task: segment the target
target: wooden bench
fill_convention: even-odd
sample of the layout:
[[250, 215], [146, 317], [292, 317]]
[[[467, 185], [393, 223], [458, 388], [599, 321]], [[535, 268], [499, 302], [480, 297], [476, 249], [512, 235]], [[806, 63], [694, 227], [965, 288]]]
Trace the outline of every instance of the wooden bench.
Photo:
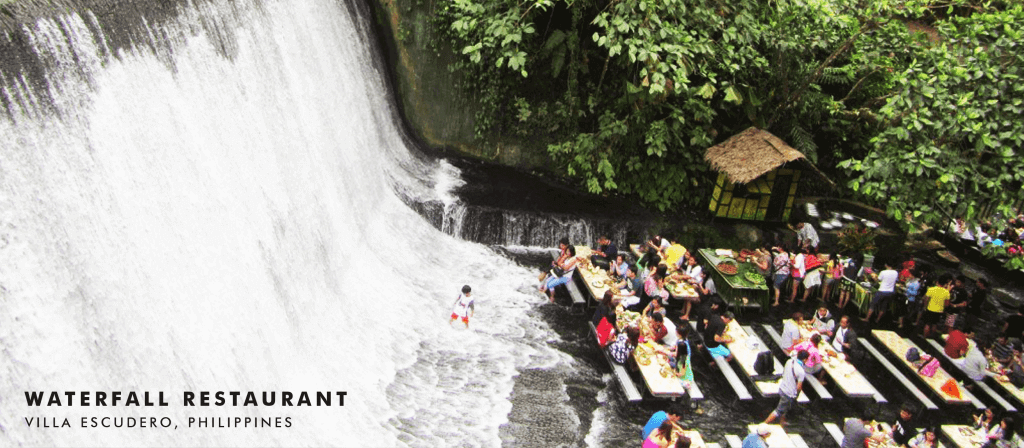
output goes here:
[[[723, 357], [718, 356], [714, 356], [715, 365], [717, 366], [730, 385], [734, 390], [740, 400], [752, 400], [753, 398], [731, 366]], [[697, 331], [696, 322], [692, 321], [690, 323], [692, 330], [702, 342], [703, 338], [699, 331]]]
[[[977, 381], [969, 378], [967, 379], [972, 382], [981, 390], [990, 396], [998, 405], [1002, 407], [1008, 412], [1016, 412], [1016, 408], [1003, 398], [983, 381]], [[956, 362], [946, 354], [943, 346], [933, 339], [928, 338], [927, 342], [955, 367], [954, 368], [966, 377], [966, 373], [959, 367]], [[974, 396], [970, 395], [971, 400], [977, 409], [984, 409], [984, 405]]]
[[[748, 351], [745, 354], [748, 358], [746, 362], [741, 361], [741, 357], [736, 351], [747, 349], [746, 344], [733, 351], [734, 359], [746, 372], [748, 376], [753, 383], [755, 388], [762, 396], [769, 397], [773, 397], [778, 396], [778, 385], [782, 377], [785, 362], [779, 362], [778, 358], [774, 364], [773, 374], [779, 379], [772, 381], [759, 381], [753, 369], [753, 365], [756, 359], [756, 353], [752, 353]], [[740, 326], [747, 338], [755, 343], [757, 347], [768, 350], [767, 346], [754, 331], [753, 327], [749, 326]], [[797, 397], [797, 402], [802, 403], [807, 403], [811, 400], [802, 390]], [[804, 377], [813, 378], [813, 375], [807, 375]]]
[[726, 442], [727, 442], [730, 448], [742, 448], [742, 440], [740, 436], [734, 435], [725, 435]]
[[844, 438], [844, 435], [842, 430], [837, 424], [828, 422], [830, 423], [824, 423], [825, 428], [835, 441], [837, 445], [841, 445]]
[[[570, 281], [564, 284], [573, 302], [573, 306], [580, 305], [586, 306], [587, 301], [576, 285], [575, 280], [579, 274], [578, 272], [574, 270], [572, 278]], [[554, 261], [557, 260], [560, 253], [557, 249], [551, 249], [550, 253]]]
[[790, 439], [797, 448], [809, 448], [809, 447], [801, 436], [797, 434], [790, 434]]
[[[826, 400], [831, 400], [833, 397], [814, 375], [805, 375], [805, 382], [810, 385], [821, 399]], [[777, 346], [783, 349], [782, 344], [781, 335], [770, 325], [764, 323], [763, 327]]]
[[918, 399], [926, 409], [933, 410], [937, 410], [938, 406], [933, 402], [922, 392], [874, 347], [864, 337], [858, 339], [858, 343], [862, 346], [887, 370], [913, 395]]
[[[605, 348], [600, 348], [601, 352], [603, 353], [611, 368], [613, 373], [620, 385], [627, 399], [630, 403], [634, 403], [642, 401], [642, 395], [633, 381], [624, 365], [616, 363]], [[597, 338], [597, 331], [592, 322], [588, 322], [594, 336]]]

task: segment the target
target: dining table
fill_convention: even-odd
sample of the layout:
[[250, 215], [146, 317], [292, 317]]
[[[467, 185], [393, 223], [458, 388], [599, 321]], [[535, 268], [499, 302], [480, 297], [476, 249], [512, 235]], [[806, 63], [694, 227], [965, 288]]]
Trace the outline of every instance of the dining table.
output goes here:
[[[846, 354], [837, 352], [828, 340], [824, 336], [818, 346], [818, 350], [822, 357], [823, 370], [829, 375], [836, 384], [847, 396], [856, 397], [873, 397], [879, 392], [858, 370], [847, 358]], [[803, 325], [797, 325], [800, 331], [801, 337], [806, 340], [815, 332], [812, 327], [812, 322], [804, 320]], [[785, 319], [783, 324], [792, 323], [792, 319]]]
[[920, 354], [927, 353], [910, 340], [902, 337], [893, 331], [876, 329], [872, 331], [872, 335], [888, 349], [893, 355], [899, 359], [906, 369], [910, 371], [930, 388], [946, 403], [971, 403], [969, 392], [957, 383], [958, 395], [949, 393], [943, 390], [943, 386], [951, 380], [956, 383], [952, 376], [941, 367], [938, 367], [932, 376], [921, 375], [918, 371], [918, 367], [906, 359], [906, 354], [910, 348], [916, 348]]
[[[755, 264], [746, 260], [746, 256], [742, 261], [737, 253], [729, 249], [700, 248], [697, 252], [704, 261], [702, 265], [705, 273], [713, 276], [719, 296], [735, 307], [748, 307], [754, 304], [764, 310], [768, 309], [769, 299], [767, 279], [758, 272]], [[723, 271], [721, 263], [736, 264], [736, 273]]]

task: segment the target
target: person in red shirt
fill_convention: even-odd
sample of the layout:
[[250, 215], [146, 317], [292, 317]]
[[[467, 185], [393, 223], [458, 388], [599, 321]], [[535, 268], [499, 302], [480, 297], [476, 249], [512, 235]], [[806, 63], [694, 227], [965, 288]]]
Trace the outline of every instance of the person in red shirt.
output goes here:
[[964, 357], [969, 347], [968, 339], [973, 337], [974, 333], [968, 329], [962, 331], [955, 329], [949, 332], [944, 349], [945, 354], [951, 358], [956, 359]]

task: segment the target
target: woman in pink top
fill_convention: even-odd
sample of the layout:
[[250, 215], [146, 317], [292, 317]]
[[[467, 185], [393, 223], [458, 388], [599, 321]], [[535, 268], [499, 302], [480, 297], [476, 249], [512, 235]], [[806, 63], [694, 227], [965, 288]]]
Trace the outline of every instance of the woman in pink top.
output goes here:
[[801, 350], [805, 350], [810, 355], [804, 364], [804, 369], [806, 373], [816, 375], [820, 380], [821, 372], [823, 367], [822, 362], [822, 358], [818, 349], [818, 346], [821, 340], [821, 336], [815, 332], [810, 338], [810, 339], [800, 343], [793, 347], [792, 353], [797, 353]]

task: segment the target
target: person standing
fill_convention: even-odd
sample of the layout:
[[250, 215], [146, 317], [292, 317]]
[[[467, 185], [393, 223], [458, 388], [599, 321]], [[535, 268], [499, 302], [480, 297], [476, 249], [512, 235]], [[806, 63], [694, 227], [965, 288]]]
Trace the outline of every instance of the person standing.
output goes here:
[[953, 278], [948, 274], [944, 274], [938, 280], [938, 285], [928, 288], [925, 294], [926, 306], [923, 318], [924, 326], [923, 332], [925, 337], [929, 337], [936, 328], [942, 317], [946, 307], [950, 300], [950, 290], [953, 284]]
[[785, 364], [782, 378], [779, 383], [779, 395], [780, 399], [778, 405], [769, 415], [763, 423], [768, 425], [778, 419], [781, 424], [786, 424], [785, 416], [793, 405], [802, 389], [803, 382], [806, 374], [803, 366], [805, 361], [809, 358], [808, 352], [802, 350], [797, 353], [796, 357], [792, 358]]
[[885, 312], [895, 294], [895, 287], [899, 273], [891, 267], [890, 262], [886, 261], [884, 270], [879, 273], [878, 278], [880, 283], [878, 291], [875, 294], [870, 305], [867, 315], [863, 320], [869, 323], [873, 314], [877, 312], [877, 318], [876, 323], [880, 323]]
[[808, 247], [817, 250], [819, 243], [819, 238], [817, 232], [810, 223], [799, 223], [796, 225], [798, 245], [801, 247]]
[[785, 247], [780, 245], [772, 249], [775, 251], [773, 262], [775, 273], [773, 281], [774, 290], [774, 301], [772, 306], [779, 306], [781, 291], [787, 279], [789, 278], [791, 270], [790, 265], [790, 256]]
[[469, 320], [475, 312], [475, 307], [474, 300], [471, 293], [471, 287], [468, 285], [464, 285], [461, 290], [462, 292], [454, 303], [452, 312], [449, 323], [450, 324], [460, 317], [468, 330]]

